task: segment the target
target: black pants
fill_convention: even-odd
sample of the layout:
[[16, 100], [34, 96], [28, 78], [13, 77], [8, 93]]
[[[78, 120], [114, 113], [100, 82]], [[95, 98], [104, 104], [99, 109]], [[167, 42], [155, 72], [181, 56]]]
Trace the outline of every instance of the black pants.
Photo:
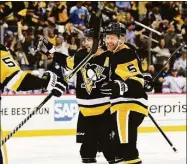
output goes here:
[[132, 111], [125, 111], [121, 110], [123, 111], [117, 111], [111, 115], [114, 123], [113, 129], [115, 136], [114, 134], [115, 144], [115, 149], [118, 157], [123, 158], [126, 162], [128, 161], [132, 163], [133, 164], [137, 164], [141, 163], [141, 160], [139, 158], [139, 154], [136, 144], [137, 146], [137, 131], [139, 126], [142, 122], [145, 116], [143, 114]]
[[115, 157], [113, 147], [113, 141], [110, 137], [111, 129], [111, 118], [110, 111], [108, 110], [103, 113], [103, 114], [95, 116], [90, 116], [84, 117], [81, 112], [79, 114], [77, 128], [77, 141], [78, 143], [82, 143], [80, 151], [80, 154], [82, 158], [95, 158], [98, 148], [98, 143], [102, 150], [104, 155], [108, 162], [109, 161], [114, 160]]
[[0, 164], [3, 164], [3, 158], [2, 153], [0, 148]]

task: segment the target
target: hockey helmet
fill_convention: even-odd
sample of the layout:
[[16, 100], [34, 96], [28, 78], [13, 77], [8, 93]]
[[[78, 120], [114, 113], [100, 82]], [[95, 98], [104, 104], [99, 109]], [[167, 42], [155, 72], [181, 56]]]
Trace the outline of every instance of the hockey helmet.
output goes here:
[[110, 34], [115, 34], [119, 36], [124, 35], [126, 33], [126, 29], [125, 25], [121, 23], [111, 22], [106, 28], [105, 26], [104, 33], [105, 35]]

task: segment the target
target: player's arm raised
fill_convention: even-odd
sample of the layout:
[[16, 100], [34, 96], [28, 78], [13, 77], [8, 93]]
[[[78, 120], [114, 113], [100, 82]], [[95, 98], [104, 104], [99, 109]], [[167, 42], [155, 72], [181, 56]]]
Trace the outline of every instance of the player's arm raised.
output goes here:
[[45, 38], [40, 40], [37, 47], [37, 51], [40, 51], [41, 52], [48, 57], [53, 56], [53, 60], [59, 64], [64, 68], [73, 69], [74, 67], [74, 57], [68, 56], [66, 56], [66, 55], [62, 53], [56, 52], [56, 50], [55, 46], [46, 39]]
[[24, 91], [40, 89], [51, 90], [51, 91], [56, 90], [60, 91], [58, 93], [54, 92], [55, 97], [56, 96], [60, 96], [66, 89], [67, 84], [66, 83], [63, 79], [58, 78], [57, 75], [49, 71], [45, 72], [42, 79], [36, 76], [32, 75], [30, 71], [25, 71], [21, 70], [21, 69], [11, 55], [7, 48], [2, 45], [0, 46], [1, 62], [1, 76], [0, 81], [2, 85], [7, 87], [8, 89], [16, 91]]

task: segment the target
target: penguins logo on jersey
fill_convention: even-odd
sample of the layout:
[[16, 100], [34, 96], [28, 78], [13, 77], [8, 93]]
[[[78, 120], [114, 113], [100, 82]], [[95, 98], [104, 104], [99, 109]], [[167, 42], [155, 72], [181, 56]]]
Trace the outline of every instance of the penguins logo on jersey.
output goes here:
[[81, 71], [84, 83], [82, 84], [81, 85], [82, 88], [85, 88], [88, 93], [89, 95], [94, 87], [95, 89], [96, 87], [96, 83], [101, 81], [106, 78], [106, 76], [102, 74], [105, 68], [104, 68], [100, 66], [95, 64], [91, 64], [91, 66], [88, 62], [84, 68], [83, 67]]

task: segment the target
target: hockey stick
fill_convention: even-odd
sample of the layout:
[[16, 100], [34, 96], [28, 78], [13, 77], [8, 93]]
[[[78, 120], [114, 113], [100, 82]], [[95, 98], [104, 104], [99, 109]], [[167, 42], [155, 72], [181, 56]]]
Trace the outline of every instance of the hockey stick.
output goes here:
[[173, 150], [175, 152], [177, 152], [177, 150], [169, 139], [160, 127], [157, 123], [153, 117], [149, 112], [148, 115], [152, 121], [158, 129], [163, 136], [166, 140]]
[[[96, 27], [95, 25], [94, 30], [93, 43], [92, 48], [90, 52], [85, 58], [82, 62], [80, 62], [72, 72], [72, 73], [65, 78], [66, 82], [68, 80], [74, 75], [82, 68], [83, 68], [88, 61], [93, 57], [96, 52], [97, 51], [100, 37], [101, 18], [102, 17], [97, 17], [96, 20]], [[11, 132], [2, 140], [1, 145], [2, 147], [19, 129], [34, 115], [35, 115], [40, 108], [53, 96], [53, 95], [52, 91], [43, 101], [38, 107], [34, 110], [22, 121], [11, 131], [13, 132]]]
[[[149, 112], [148, 115], [152, 121], [155, 125], [166, 140], [173, 150], [175, 152], [177, 152], [177, 150], [169, 139], [157, 123], [153, 117]], [[170, 56], [162, 68], [155, 76], [152, 80], [153, 83], [163, 70], [167, 64], [175, 54], [175, 53], [181, 49], [182, 48], [186, 46], [183, 44], [181, 44]]]
[[152, 80], [153, 83], [160, 74], [168, 63], [169, 63], [171, 59], [178, 51], [184, 47], [186, 47], [186, 45], [185, 44], [181, 44], [170, 56], [167, 60], [165, 64], [164, 64], [162, 68], [155, 76]]

